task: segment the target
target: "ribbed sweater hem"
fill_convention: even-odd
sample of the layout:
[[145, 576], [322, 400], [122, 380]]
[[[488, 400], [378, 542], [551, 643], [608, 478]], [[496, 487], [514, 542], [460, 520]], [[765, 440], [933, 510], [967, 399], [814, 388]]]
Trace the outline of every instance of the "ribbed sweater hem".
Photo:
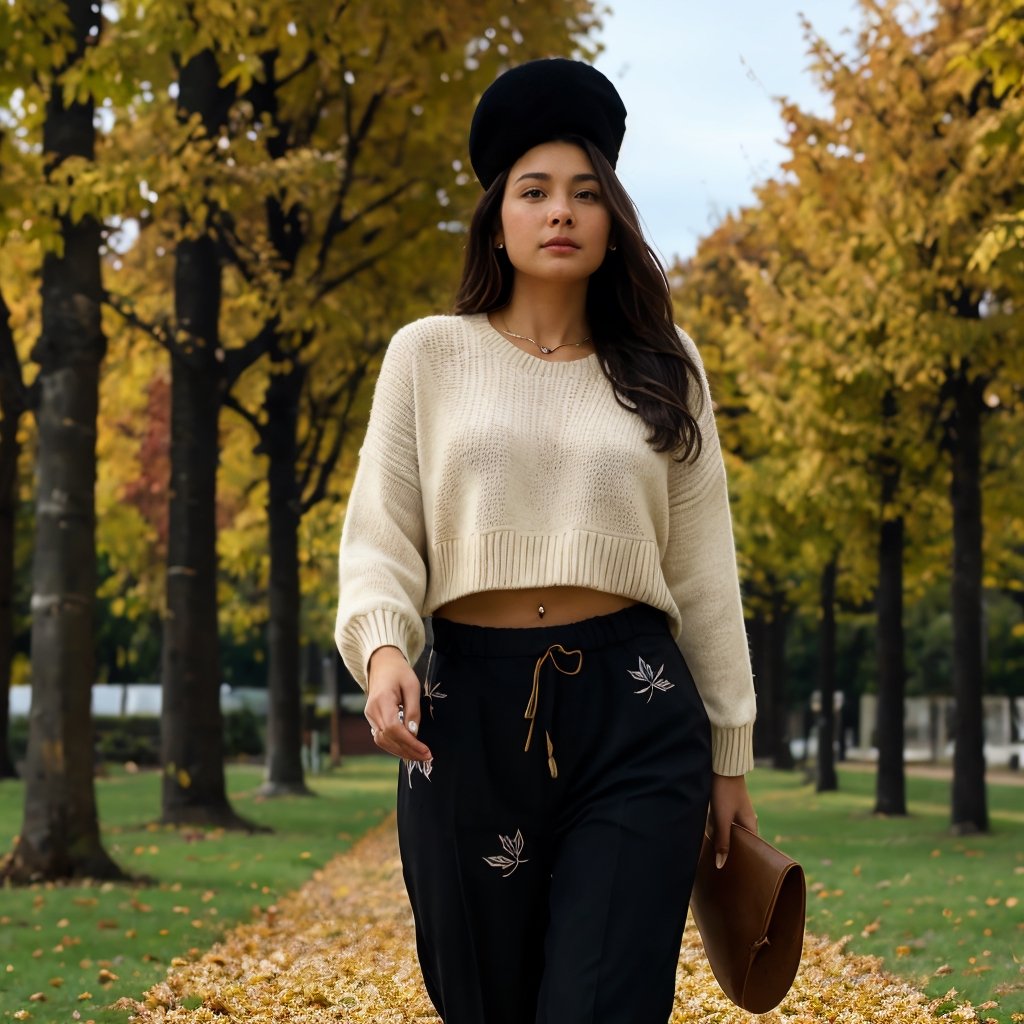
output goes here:
[[743, 775], [752, 770], [754, 765], [753, 750], [753, 721], [740, 726], [727, 728], [712, 725], [712, 769], [714, 773], [726, 776], [734, 776]]
[[348, 631], [344, 633], [339, 628], [336, 634], [336, 641], [344, 660], [351, 670], [357, 667], [359, 671], [351, 672], [359, 686], [365, 691], [368, 686], [368, 661], [374, 651], [383, 646], [396, 646], [408, 661], [412, 662], [410, 656], [408, 623], [403, 615], [391, 609], [379, 609], [352, 619], [348, 625]]
[[665, 611], [678, 623], [678, 611], [666, 587], [653, 594], [650, 582], [661, 578], [659, 550], [655, 541], [623, 537], [579, 529], [567, 530], [557, 534], [534, 534], [508, 529], [435, 543], [432, 550], [432, 565], [424, 612], [430, 614], [445, 603], [467, 594], [489, 590], [522, 589], [557, 585], [587, 587], [641, 600]]

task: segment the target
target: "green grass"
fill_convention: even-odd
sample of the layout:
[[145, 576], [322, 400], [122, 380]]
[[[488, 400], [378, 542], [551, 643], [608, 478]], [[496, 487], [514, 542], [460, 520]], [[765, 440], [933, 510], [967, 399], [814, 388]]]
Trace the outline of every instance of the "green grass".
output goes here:
[[995, 1000], [997, 1004], [980, 1015], [1009, 1023], [1012, 1013], [1024, 1010], [1024, 787], [992, 784], [988, 788], [991, 834], [965, 838], [949, 834], [949, 782], [918, 778], [908, 778], [908, 818], [885, 818], [873, 816], [875, 774], [841, 770], [839, 792], [816, 794], [801, 772], [785, 773], [758, 770], [749, 777], [762, 834], [802, 862], [808, 881], [808, 931], [836, 938], [852, 936], [848, 949], [884, 958], [886, 968], [918, 985], [933, 997], [954, 989], [978, 1006]]
[[[106, 846], [127, 870], [154, 876], [157, 885], [40, 886], [0, 891], [0, 1023], [27, 1008], [32, 1024], [72, 1021], [125, 1024], [125, 1014], [103, 1008], [122, 995], [137, 996], [161, 979], [174, 956], [196, 956], [231, 925], [264, 914], [279, 896], [302, 885], [317, 867], [345, 849], [394, 806], [396, 764], [390, 757], [350, 758], [341, 771], [309, 780], [319, 798], [260, 801], [254, 793], [263, 776], [261, 768], [234, 766], [227, 771], [232, 802], [241, 813], [276, 830], [272, 835], [249, 835], [147, 826], [159, 803], [159, 776], [115, 774], [96, 783]], [[1011, 1012], [1024, 1010], [1024, 787], [989, 786], [992, 834], [966, 839], [949, 835], [949, 783], [913, 778], [907, 783], [911, 816], [903, 820], [873, 817], [874, 774], [841, 770], [839, 792], [816, 795], [802, 774], [758, 770], [750, 778], [763, 834], [802, 861], [809, 879], [808, 929], [835, 938], [851, 935], [850, 949], [883, 957], [887, 967], [939, 997], [953, 987], [977, 1005], [993, 1000], [1000, 1004], [981, 1015], [1009, 1024]], [[22, 784], [0, 782], [0, 845], [7, 846], [21, 824]], [[118, 980], [102, 984], [99, 971], [116, 973]], [[44, 992], [47, 1002], [29, 1002], [34, 992]]]
[[[262, 800], [254, 792], [262, 780], [262, 767], [230, 766], [226, 777], [233, 806], [252, 821], [273, 827], [274, 833], [253, 835], [163, 827], [146, 823], [158, 814], [160, 779], [158, 773], [116, 774], [97, 780], [97, 797], [106, 848], [127, 871], [153, 877], [157, 884], [143, 887], [118, 884], [39, 886], [0, 890], [0, 1022], [13, 1021], [16, 1010], [29, 1010], [32, 1024], [78, 1020], [124, 1024], [126, 1013], [104, 1008], [121, 996], [138, 996], [163, 977], [174, 956], [193, 956], [207, 948], [230, 926], [263, 914], [278, 897], [301, 886], [317, 868], [342, 851], [393, 808], [398, 767], [393, 757], [350, 758], [339, 771], [308, 779], [317, 797]], [[17, 780], [0, 782], [0, 846], [7, 849], [21, 824], [23, 786]], [[116, 981], [100, 981], [102, 969], [117, 975]], [[46, 1002], [30, 1002], [30, 995], [43, 992]]]

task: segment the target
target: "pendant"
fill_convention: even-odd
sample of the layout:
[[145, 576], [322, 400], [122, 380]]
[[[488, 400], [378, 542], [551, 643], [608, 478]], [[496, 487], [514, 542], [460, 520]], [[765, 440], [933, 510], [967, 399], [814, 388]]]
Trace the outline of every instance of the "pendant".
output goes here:
[[543, 617], [545, 613], [545, 609], [542, 604], [538, 606], [538, 614], [540, 618], [544, 618]]
[[550, 347], [540, 346], [540, 351], [545, 354], [549, 354], [553, 351]]

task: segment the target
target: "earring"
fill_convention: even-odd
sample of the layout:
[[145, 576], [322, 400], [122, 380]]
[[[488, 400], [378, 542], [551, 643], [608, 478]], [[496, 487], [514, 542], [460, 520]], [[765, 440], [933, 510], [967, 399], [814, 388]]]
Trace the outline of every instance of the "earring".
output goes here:
[[613, 243], [609, 245], [609, 251], [613, 251], [613, 252], [617, 250], [617, 245]]
[[495, 247], [496, 249], [500, 250], [504, 249], [504, 243], [502, 242], [498, 242]]

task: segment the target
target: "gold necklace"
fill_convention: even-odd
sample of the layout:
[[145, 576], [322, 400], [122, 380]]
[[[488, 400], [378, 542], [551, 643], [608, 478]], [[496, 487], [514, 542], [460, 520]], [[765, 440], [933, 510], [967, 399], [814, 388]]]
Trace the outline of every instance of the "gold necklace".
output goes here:
[[535, 345], [543, 354], [550, 354], [563, 347], [580, 347], [585, 343], [591, 340], [591, 335], [578, 342], [572, 343], [565, 343], [553, 347], [549, 347], [542, 345], [532, 338], [515, 333], [508, 329], [507, 323], [502, 316], [503, 332], [514, 338], [528, 341]]

